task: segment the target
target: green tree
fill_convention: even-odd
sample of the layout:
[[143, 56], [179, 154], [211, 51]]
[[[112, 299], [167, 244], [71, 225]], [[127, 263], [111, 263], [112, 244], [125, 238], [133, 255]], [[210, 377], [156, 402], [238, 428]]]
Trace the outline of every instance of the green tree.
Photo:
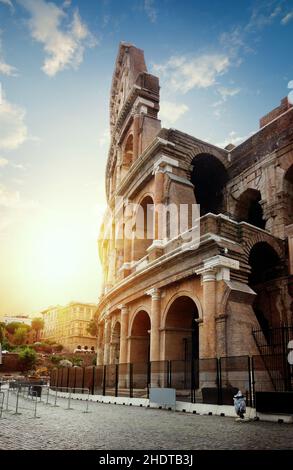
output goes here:
[[98, 332], [98, 327], [96, 321], [93, 319], [92, 319], [87, 326], [87, 332], [92, 336], [97, 336]]
[[32, 328], [28, 325], [24, 324], [23, 323], [14, 321], [9, 323], [5, 326], [5, 330], [10, 334], [13, 335], [18, 328], [23, 328], [28, 331]]
[[2, 343], [4, 338], [4, 332], [5, 324], [2, 322], [0, 322], [0, 343]]
[[28, 332], [26, 328], [24, 328], [21, 326], [16, 329], [13, 336], [13, 340], [16, 345], [22, 345], [26, 343], [27, 339]]
[[37, 361], [37, 356], [36, 352], [32, 349], [28, 347], [25, 348], [21, 350], [19, 354], [19, 359], [22, 369], [25, 370], [31, 369], [36, 363]]
[[39, 339], [39, 335], [40, 331], [44, 328], [44, 320], [41, 318], [34, 318], [32, 321], [31, 326], [32, 328], [35, 332], [35, 340], [38, 341]]

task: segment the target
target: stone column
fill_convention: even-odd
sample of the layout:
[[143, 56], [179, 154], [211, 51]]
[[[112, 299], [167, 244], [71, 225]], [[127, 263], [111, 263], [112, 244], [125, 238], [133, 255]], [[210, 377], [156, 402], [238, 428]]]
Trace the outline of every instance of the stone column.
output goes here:
[[105, 320], [105, 326], [104, 345], [104, 363], [105, 365], [109, 364], [110, 360], [110, 346], [111, 326], [111, 321], [109, 317]]
[[121, 312], [121, 322], [120, 343], [120, 358], [119, 362], [122, 364], [127, 363], [128, 355], [128, 342], [127, 338], [128, 334], [128, 327], [129, 311], [127, 306], [126, 305], [122, 305], [120, 306]]
[[151, 295], [152, 300], [151, 305], [151, 324], [150, 347], [150, 361], [160, 361], [160, 329], [159, 331], [160, 326], [161, 306], [161, 295], [159, 289], [154, 288], [147, 292], [148, 295]]
[[103, 365], [103, 357], [104, 353], [103, 346], [102, 337], [104, 325], [100, 324], [98, 325], [98, 329], [97, 348], [97, 365]]
[[292, 224], [286, 227], [286, 234], [288, 237], [288, 242], [289, 260], [289, 272], [292, 276], [293, 274], [293, 224]]
[[140, 137], [139, 134], [140, 120], [140, 116], [139, 114], [135, 114], [133, 118], [133, 161], [135, 161], [137, 159], [140, 152], [140, 148], [139, 141]]
[[200, 358], [212, 358], [216, 357], [216, 324], [215, 320], [216, 314], [216, 271], [212, 269], [203, 272], [202, 275], [203, 297], [203, 311], [202, 338], [200, 338]]

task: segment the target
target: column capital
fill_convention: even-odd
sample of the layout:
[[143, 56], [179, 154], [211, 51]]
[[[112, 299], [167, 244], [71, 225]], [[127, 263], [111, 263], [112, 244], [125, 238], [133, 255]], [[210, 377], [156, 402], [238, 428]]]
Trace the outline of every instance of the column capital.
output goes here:
[[215, 280], [223, 280], [230, 281], [230, 269], [239, 270], [240, 265], [239, 261], [225, 256], [217, 255], [205, 260], [204, 259], [204, 264], [202, 268], [196, 269], [196, 274], [202, 275], [202, 282]]
[[160, 300], [161, 296], [161, 292], [159, 288], [152, 288], [145, 292], [147, 294], [145, 295], [150, 295], [152, 298], [152, 300]]
[[125, 304], [121, 304], [118, 306], [119, 307], [117, 308], [121, 310], [121, 314], [127, 314], [129, 309], [129, 307]]
[[173, 167], [179, 167], [179, 161], [175, 159], [165, 155], [161, 155], [159, 159], [154, 163], [153, 172], [153, 174], [161, 173], [172, 172]]

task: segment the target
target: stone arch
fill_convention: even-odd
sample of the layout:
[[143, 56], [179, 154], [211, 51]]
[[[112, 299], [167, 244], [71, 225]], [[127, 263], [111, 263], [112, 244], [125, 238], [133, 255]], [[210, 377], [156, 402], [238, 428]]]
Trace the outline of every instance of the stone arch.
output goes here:
[[194, 192], [196, 201], [200, 206], [200, 214], [204, 215], [210, 212], [216, 214], [225, 211], [224, 204], [224, 191], [228, 178], [228, 174], [227, 170], [220, 159], [210, 153], [201, 153], [194, 157], [191, 162], [191, 181], [194, 186]]
[[162, 316], [162, 326], [165, 327], [167, 314], [170, 307], [175, 300], [179, 297], [186, 296], [184, 297], [189, 297], [195, 304], [197, 308], [198, 312], [198, 318], [201, 319], [203, 318], [203, 312], [201, 304], [197, 296], [191, 295], [189, 291], [185, 290], [179, 290], [181, 291], [177, 292], [171, 296], [166, 305]]
[[293, 162], [288, 168], [284, 174], [283, 183], [283, 187], [285, 203], [285, 221], [286, 225], [291, 225], [293, 222]]
[[133, 135], [131, 132], [127, 137], [125, 144], [123, 148], [122, 161], [122, 169], [128, 171], [131, 166], [133, 162]]
[[253, 245], [249, 253], [248, 263], [251, 269], [248, 280], [248, 285], [256, 294], [253, 305], [254, 312], [261, 328], [265, 336], [269, 333], [269, 328], [281, 326], [282, 322], [287, 313], [280, 310], [280, 298], [279, 279], [283, 277], [285, 273], [285, 269], [281, 258], [276, 250], [266, 241], [259, 241]]
[[120, 320], [116, 319], [116, 320], [113, 325], [111, 332], [111, 337], [110, 341], [111, 345], [111, 354], [110, 363], [114, 364], [118, 364], [119, 362], [120, 348], [121, 325]]
[[279, 257], [283, 260], [284, 258], [284, 245], [282, 241], [283, 240], [278, 240], [271, 236], [272, 235], [267, 234], [264, 232], [258, 232], [247, 240], [243, 241], [243, 245], [244, 249], [245, 257], [246, 262], [248, 263], [251, 250], [253, 246], [260, 242], [265, 242], [269, 245], [275, 250]]
[[130, 334], [129, 357], [131, 363], [145, 363], [149, 362], [150, 354], [150, 339], [151, 319], [149, 313], [145, 309], [141, 309], [136, 311], [136, 312], [133, 316], [130, 329]]
[[148, 193], [149, 194], [144, 194], [137, 205], [134, 215], [134, 221], [135, 219], [133, 236], [132, 257], [133, 260], [138, 260], [144, 257], [147, 253], [147, 248], [153, 243], [154, 235], [154, 201], [152, 196]]
[[243, 221], [262, 229], [265, 229], [266, 222], [263, 217], [263, 211], [262, 207], [260, 203], [261, 199], [261, 193], [259, 190], [251, 188], [246, 188], [240, 195], [237, 201], [234, 215], [237, 221]]
[[175, 360], [187, 362], [190, 362], [199, 357], [199, 334], [198, 327], [199, 313], [196, 304], [190, 295], [177, 295], [168, 306], [165, 313], [164, 320], [164, 325], [163, 329], [164, 335], [163, 341], [164, 345], [164, 356], [166, 360]]

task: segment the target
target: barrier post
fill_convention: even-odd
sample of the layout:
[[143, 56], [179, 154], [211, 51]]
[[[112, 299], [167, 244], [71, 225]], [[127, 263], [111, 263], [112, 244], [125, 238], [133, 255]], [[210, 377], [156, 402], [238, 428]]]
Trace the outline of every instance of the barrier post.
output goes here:
[[82, 412], [85, 413], [89, 413], [89, 401], [90, 389], [88, 389], [88, 396], [86, 400], [86, 410]]
[[70, 388], [68, 400], [68, 406], [66, 410], [72, 410], [74, 409], [70, 407], [71, 401], [72, 388]]
[[4, 403], [5, 393], [2, 391], [0, 391], [0, 393], [2, 397], [1, 406], [0, 415], [0, 419], [7, 419], [4, 417], [2, 417], [3, 413], [3, 409]]
[[57, 407], [60, 405], [57, 405], [57, 393], [58, 391], [56, 386], [55, 389], [56, 387], [55, 398], [54, 405], [52, 406]]
[[19, 387], [17, 390], [16, 400], [16, 404], [15, 413], [12, 414], [16, 415], [18, 415], [22, 414], [18, 412], [19, 398]]

